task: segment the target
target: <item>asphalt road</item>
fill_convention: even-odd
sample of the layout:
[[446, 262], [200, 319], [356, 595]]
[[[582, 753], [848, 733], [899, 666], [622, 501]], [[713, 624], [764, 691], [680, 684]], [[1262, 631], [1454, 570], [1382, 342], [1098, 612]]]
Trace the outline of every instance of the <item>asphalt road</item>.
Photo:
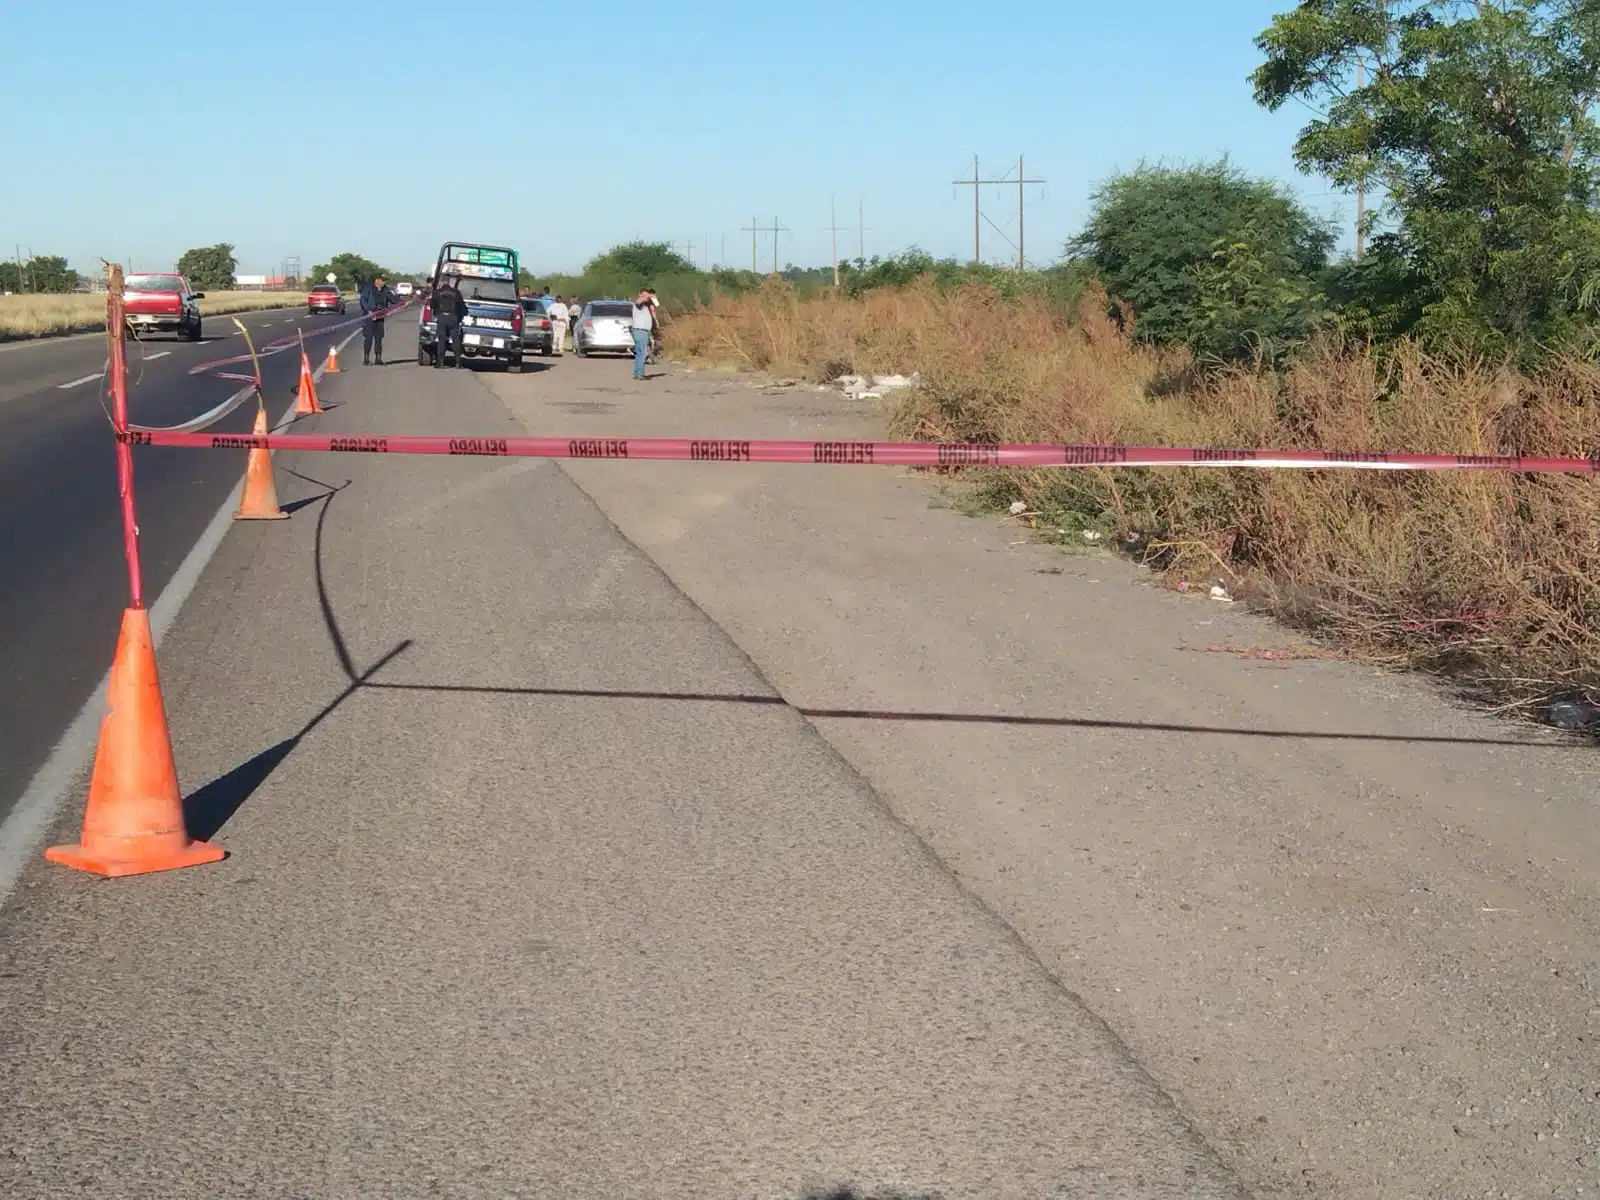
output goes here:
[[[1239, 1184], [1124, 1047], [932, 856], [731, 641], [551, 463], [475, 457], [277, 454], [274, 465], [291, 521], [232, 526], [161, 647], [161, 669], [191, 831], [218, 839], [231, 856], [214, 866], [107, 883], [31, 858], [0, 916], [0, 1194], [23, 1197], [796, 1197], [849, 1182], [867, 1194], [1239, 1200]], [[483, 384], [498, 377], [401, 365], [341, 375], [315, 431], [503, 436], [525, 431]], [[624, 379], [627, 365], [563, 362], [516, 377], [550, 389], [589, 366]], [[79, 784], [52, 830], [70, 838], [81, 813]], [[151, 449], [138, 462], [205, 457], [235, 453]]]
[[[561, 468], [718, 625], [948, 868], [1022, 937], [1051, 972], [1109, 1023], [1261, 1200], [1595, 1196], [1600, 1135], [1600, 821], [1596, 821], [1594, 746], [1462, 709], [1425, 681], [1339, 660], [1240, 606], [1172, 591], [1120, 555], [1041, 544], [1018, 518], [964, 516], [928, 477], [889, 469], [568, 460]], [[545, 435], [868, 440], [885, 436], [880, 406], [734, 373], [661, 368], [647, 384], [630, 383], [625, 362], [565, 362], [549, 377], [483, 376], [525, 427]]]
[[[116, 490], [114, 446], [103, 407], [105, 343], [103, 334], [0, 345], [0, 618], [0, 822], [105, 673], [127, 591]], [[233, 455], [139, 455], [136, 480], [146, 599], [157, 596], [240, 475]], [[204, 341], [192, 344], [163, 334], [130, 346], [130, 417], [136, 424], [178, 424], [215, 406], [241, 387], [237, 382], [187, 374], [194, 365], [245, 351], [232, 317], [209, 317]], [[240, 315], [258, 347], [301, 328], [315, 366], [325, 358], [327, 344], [351, 331], [325, 332], [351, 318], [281, 310]], [[274, 418], [290, 404], [298, 375], [298, 355], [288, 352], [262, 359], [264, 392]], [[248, 431], [254, 415], [248, 403], [215, 427], [220, 432]], [[247, 373], [247, 364], [224, 369]]]

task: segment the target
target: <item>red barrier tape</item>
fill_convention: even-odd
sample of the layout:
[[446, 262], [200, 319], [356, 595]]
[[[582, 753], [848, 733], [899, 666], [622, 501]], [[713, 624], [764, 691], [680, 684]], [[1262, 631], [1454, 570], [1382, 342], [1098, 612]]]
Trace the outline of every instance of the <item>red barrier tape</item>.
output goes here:
[[1204, 467], [1434, 471], [1477, 470], [1529, 473], [1600, 473], [1600, 453], [1586, 457], [1541, 457], [1138, 446], [1027, 444], [1023, 445], [650, 438], [465, 437], [301, 434], [229, 435], [131, 430], [125, 437], [131, 444], [193, 448], [528, 457], [563, 459], [623, 459], [709, 462], [926, 467]]
[[[193, 376], [208, 372], [212, 378], [253, 385], [258, 397], [262, 383], [258, 375], [218, 370], [214, 368], [248, 361], [259, 370], [259, 360], [292, 349], [303, 349], [303, 328], [297, 327], [295, 333], [275, 340], [253, 354], [249, 353], [203, 363], [189, 369], [188, 374]], [[242, 390], [211, 409], [177, 425], [165, 427], [152, 427], [129, 422], [129, 429], [143, 433], [189, 433], [201, 431], [228, 416], [250, 399], [250, 390]], [[365, 315], [331, 325], [316, 326], [313, 330], [313, 336], [336, 332], [367, 320]], [[386, 317], [407, 307], [411, 301], [407, 300], [373, 314]]]
[[[297, 329], [296, 333], [279, 338], [262, 346], [257, 352], [257, 358], [265, 358], [299, 346], [301, 330]], [[217, 368], [251, 360], [249, 353], [201, 363], [189, 368], [188, 375], [215, 373]], [[364, 322], [369, 314], [363, 314], [357, 317], [329, 325], [318, 325], [312, 332], [317, 336], [349, 328]], [[385, 318], [407, 308], [412, 301], [406, 300], [369, 315]], [[223, 378], [253, 380], [254, 376], [218, 375]]]

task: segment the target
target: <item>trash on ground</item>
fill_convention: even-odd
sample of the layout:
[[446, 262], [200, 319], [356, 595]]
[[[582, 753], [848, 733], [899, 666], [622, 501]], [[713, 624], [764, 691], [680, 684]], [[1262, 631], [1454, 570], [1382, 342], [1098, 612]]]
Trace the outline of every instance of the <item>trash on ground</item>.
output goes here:
[[1009, 507], [1009, 512], [1013, 515], [1018, 515], [1026, 511], [1027, 507], [1026, 503], [1021, 500], [1014, 500]]
[[1214, 600], [1230, 603], [1235, 602], [1233, 598], [1226, 587], [1219, 581], [1210, 587], [1209, 596]]
[[883, 376], [848, 374], [839, 376], [834, 382], [847, 396], [856, 399], [870, 399], [881, 398], [886, 391], [915, 386], [921, 383], [920, 374], [915, 373], [910, 376], [896, 374]]
[[1182, 642], [1175, 647], [1181, 651], [1230, 654], [1243, 658], [1272, 662], [1307, 661], [1350, 661], [1350, 655], [1347, 651], [1322, 649], [1318, 647], [1276, 648], [1215, 643], [1196, 646]]
[[1556, 727], [1567, 730], [1600, 730], [1600, 707], [1585, 696], [1561, 698], [1550, 703], [1547, 712], [1548, 721]]
[[1086, 529], [1082, 531], [1082, 538], [1086, 541], [1093, 542], [1103, 540], [1104, 534], [1098, 531]]

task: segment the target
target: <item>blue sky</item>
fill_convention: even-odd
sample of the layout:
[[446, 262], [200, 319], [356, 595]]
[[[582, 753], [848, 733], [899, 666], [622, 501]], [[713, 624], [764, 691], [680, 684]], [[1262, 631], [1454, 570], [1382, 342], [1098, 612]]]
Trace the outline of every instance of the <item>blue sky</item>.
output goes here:
[[[1251, 41], [1290, 0], [1133, 0], [989, 6], [933, 0], [770, 0], [766, 4], [454, 6], [412, 2], [232, 5], [215, 0], [173, 9], [82, 0], [44, 4], [1, 3], [0, 154], [25, 168], [0, 184], [0, 247], [65, 254], [82, 271], [112, 256], [158, 270], [190, 246], [232, 241], [243, 272], [268, 272], [293, 253], [307, 266], [351, 249], [403, 270], [424, 267], [447, 237], [513, 244], [536, 271], [571, 268], [610, 245], [636, 237], [693, 244], [693, 258], [749, 265], [751, 219], [782, 221], [779, 260], [819, 265], [830, 260], [829, 201], [836, 198], [841, 256], [855, 253], [858, 198], [864, 201], [868, 255], [918, 245], [937, 255], [971, 256], [972, 192], [950, 182], [970, 173], [976, 151], [985, 177], [1003, 175], [1024, 153], [1028, 174], [1048, 181], [1025, 189], [1028, 259], [1048, 263], [1082, 223], [1095, 183], [1144, 159], [1175, 161], [1229, 154], [1241, 168], [1287, 181], [1312, 209], [1349, 220], [1350, 200], [1294, 170], [1290, 149], [1306, 110], [1267, 114], [1252, 103], [1247, 77], [1259, 57]], [[1014, 259], [1017, 189], [985, 189], [984, 258]], [[760, 261], [771, 266], [771, 237], [761, 237]]]

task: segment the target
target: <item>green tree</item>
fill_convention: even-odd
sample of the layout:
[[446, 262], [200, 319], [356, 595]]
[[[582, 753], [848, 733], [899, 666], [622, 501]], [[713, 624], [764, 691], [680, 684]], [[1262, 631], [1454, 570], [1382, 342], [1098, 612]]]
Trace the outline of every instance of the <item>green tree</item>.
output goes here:
[[66, 258], [60, 256], [36, 255], [19, 265], [15, 260], [0, 263], [0, 292], [63, 293], [72, 291], [79, 281], [77, 272], [68, 267]]
[[187, 278], [192, 286], [199, 290], [212, 291], [232, 289], [237, 265], [232, 244], [220, 243], [213, 246], [188, 249], [178, 260], [176, 270]]
[[1096, 191], [1086, 229], [1068, 245], [1068, 253], [1088, 262], [1110, 293], [1132, 305], [1137, 334], [1149, 341], [1185, 343], [1202, 356], [1236, 359], [1267, 351], [1272, 357], [1310, 334], [1326, 308], [1316, 284], [1335, 241], [1331, 229], [1273, 183], [1247, 177], [1226, 161], [1170, 168], [1143, 166], [1108, 181]]
[[591, 260], [583, 269], [586, 276], [636, 279], [642, 284], [665, 276], [697, 273], [693, 263], [675, 251], [666, 243], [655, 243], [636, 241], [614, 247]]
[[1600, 88], [1600, 5], [1591, 0], [1308, 0], [1276, 18], [1256, 42], [1266, 59], [1253, 75], [1256, 100], [1272, 111], [1295, 99], [1321, 113], [1301, 130], [1295, 149], [1298, 165], [1350, 190], [1363, 182], [1385, 193], [1370, 263], [1341, 280], [1356, 317], [1378, 335], [1411, 332], [1434, 344], [1464, 345], [1477, 352], [1527, 355], [1586, 326], [1592, 316], [1600, 278], [1600, 218], [1596, 212], [1595, 173], [1600, 142], [1590, 108]]
[[337, 286], [347, 290], [354, 290], [381, 274], [388, 280], [392, 274], [371, 260], [353, 252], [343, 252], [333, 256], [329, 263], [313, 266], [309, 282], [316, 284], [325, 283], [329, 273], [334, 273]]

